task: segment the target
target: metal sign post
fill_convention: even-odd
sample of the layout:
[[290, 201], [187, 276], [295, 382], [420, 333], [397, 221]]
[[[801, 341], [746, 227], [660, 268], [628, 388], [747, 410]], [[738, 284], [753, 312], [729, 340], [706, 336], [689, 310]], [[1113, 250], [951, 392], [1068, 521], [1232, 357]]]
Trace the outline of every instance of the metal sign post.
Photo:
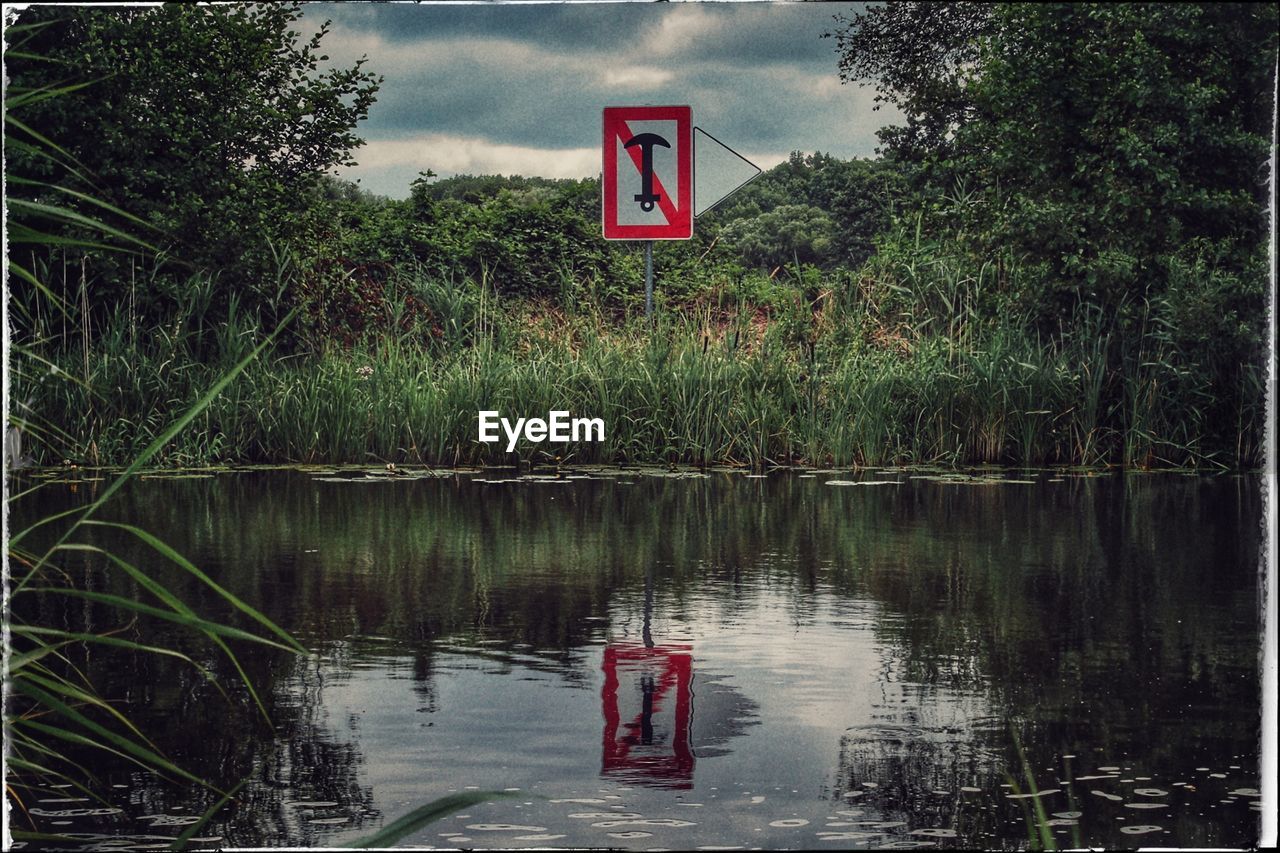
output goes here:
[[652, 322], [653, 304], [653, 240], [645, 241], [645, 316], [647, 322]]

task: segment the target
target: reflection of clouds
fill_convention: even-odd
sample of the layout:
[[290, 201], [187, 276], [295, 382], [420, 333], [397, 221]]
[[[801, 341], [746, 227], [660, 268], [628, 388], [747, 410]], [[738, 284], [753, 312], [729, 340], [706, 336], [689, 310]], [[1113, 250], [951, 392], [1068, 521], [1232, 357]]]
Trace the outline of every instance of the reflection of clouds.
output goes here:
[[[732, 597], [723, 594], [690, 596], [682, 618], [693, 624], [733, 626], [733, 631], [722, 631], [718, 636], [698, 639], [700, 651], [718, 671], [731, 672], [736, 682], [753, 684], [752, 704], [763, 704], [768, 714], [784, 713], [789, 722], [820, 730], [842, 730], [849, 722], [865, 718], [880, 697], [878, 686], [885, 668], [885, 652], [872, 634], [872, 627], [884, 614], [873, 602], [835, 602], [810, 596], [792, 577], [763, 579], [754, 571], [739, 581], [739, 595]], [[876, 695], [867, 688], [876, 684]]]
[[[303, 633], [320, 657], [304, 662], [271, 651], [242, 658], [255, 683], [269, 685], [275, 736], [251, 717], [227, 717], [222, 699], [178, 661], [96, 658], [103, 695], [128, 695], [144, 680], [167, 686], [137, 710], [161, 746], [202, 764], [226, 783], [254, 773], [225, 832], [231, 844], [341, 842], [368, 832], [380, 809], [388, 819], [463, 784], [599, 795], [601, 646], [607, 637], [642, 642], [645, 613], [655, 642], [693, 649], [689, 738], [699, 784], [768, 795], [757, 815], [820, 822], [841, 794], [864, 791], [849, 804], [869, 814], [841, 816], [904, 824], [899, 836], [930, 838], [955, 826], [967, 842], [1003, 847], [1026, 845], [1019, 803], [1004, 800], [1003, 767], [1021, 776], [1005, 718], [1024, 721], [1030, 767], [1046, 786], [1060, 772], [1056, 756], [1068, 744], [1086, 778], [1111, 763], [1086, 761], [1092, 747], [1143, 758], [1143, 775], [1174, 780], [1196, 764], [1255, 760], [1257, 651], [1248, 631], [1249, 560], [1260, 533], [1212, 524], [1197, 513], [1198, 501], [1227, 506], [1233, 519], [1255, 516], [1256, 486], [1166, 478], [1090, 484], [1084, 495], [1055, 490], [1040, 497], [916, 482], [892, 491], [833, 489], [777, 474], [769, 482], [734, 476], [682, 481], [629, 475], [625, 489], [601, 480], [578, 481], [546, 503], [527, 491], [493, 491], [453, 479], [368, 487], [313, 482], [305, 474], [143, 481], [124, 488], [113, 510], [122, 517], [147, 517], [156, 534], [181, 553], [207, 556], [200, 564], [281, 624]], [[1188, 847], [1244, 846], [1251, 826], [1244, 800], [1229, 808], [1208, 799], [1202, 817], [1183, 810], [1177, 827]], [[725, 793], [699, 814], [699, 834], [677, 840], [754, 843]], [[125, 776], [140, 810], [167, 811], [172, 793], [165, 782]], [[1133, 542], [1127, 513], [1194, 520]], [[1119, 844], [1118, 829], [1087, 828], [1098, 807], [1124, 808], [1076, 788], [1087, 801], [1083, 823], [1091, 838]], [[37, 518], [66, 508], [58, 501], [18, 507]], [[663, 792], [630, 786], [628, 798], [647, 807]], [[801, 846], [801, 834], [766, 836], [766, 846]], [[125, 579], [103, 574], [106, 591], [126, 593]], [[529, 811], [495, 814], [494, 821], [527, 823]], [[121, 552], [133, 562], [148, 559], [142, 542]], [[1208, 792], [1256, 785], [1250, 774]], [[218, 605], [191, 586], [193, 604]], [[1204, 708], [1190, 725], [1176, 712]], [[1154, 621], [1149, 628], [1130, 619], [1135, 611]], [[573, 835], [579, 847], [604, 837]], [[805, 830], [804, 841], [837, 837]]]

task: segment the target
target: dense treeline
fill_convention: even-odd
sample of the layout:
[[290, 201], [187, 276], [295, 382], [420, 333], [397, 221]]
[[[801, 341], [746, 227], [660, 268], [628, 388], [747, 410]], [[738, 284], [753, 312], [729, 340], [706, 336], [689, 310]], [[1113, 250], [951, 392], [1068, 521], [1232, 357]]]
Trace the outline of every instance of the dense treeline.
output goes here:
[[361, 65], [322, 72], [324, 33], [299, 34], [297, 7], [31, 8], [9, 30], [6, 136], [16, 419], [27, 427], [39, 462], [126, 460], [290, 312], [297, 312], [269, 354], [169, 457], [171, 462], [402, 459], [435, 462], [498, 461], [502, 455], [471, 440], [476, 405], [595, 406], [617, 429], [611, 446], [573, 449], [585, 458], [859, 463], [914, 460], [1251, 466], [1259, 460], [1263, 404], [1267, 159], [1272, 132], [1276, 13], [1269, 5], [897, 4], [874, 7], [840, 23], [832, 35], [845, 81], [873, 85], [907, 120], [882, 132], [882, 156], [864, 161], [796, 153], [699, 221], [694, 240], [656, 246], [661, 342], [637, 319], [643, 263], [637, 247], [600, 238], [599, 181], [422, 174], [403, 200], [381, 199], [327, 173], [359, 155], [355, 125], [374, 108], [379, 80]]

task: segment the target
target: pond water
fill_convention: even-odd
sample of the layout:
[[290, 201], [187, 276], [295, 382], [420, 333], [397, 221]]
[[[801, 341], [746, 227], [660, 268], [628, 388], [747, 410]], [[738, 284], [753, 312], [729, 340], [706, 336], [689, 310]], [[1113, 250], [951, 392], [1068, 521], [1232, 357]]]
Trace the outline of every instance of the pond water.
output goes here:
[[[799, 848], [1026, 847], [1046, 837], [1059, 846], [1249, 846], [1258, 833], [1260, 483], [1257, 477], [1040, 471], [945, 473], [919, 469], [699, 473], [607, 468], [531, 477], [495, 470], [392, 477], [328, 471], [226, 471], [210, 477], [137, 479], [111, 501], [106, 517], [140, 523], [295, 635], [314, 653], [308, 658], [238, 645], [244, 667], [263, 695], [274, 729], [247, 703], [225, 658], [162, 623], [130, 626], [127, 637], [182, 647], [218, 676], [234, 703], [180, 661], [78, 649], [76, 660], [177, 763], [228, 787], [246, 779], [235, 801], [200, 830], [196, 846], [345, 846], [442, 795], [472, 790], [506, 793], [417, 830], [399, 843], [435, 847]], [[163, 846], [218, 798], [159, 781], [129, 764], [86, 755], [109, 794], [109, 808], [53, 787], [27, 803], [37, 826], [108, 850]], [[232, 622], [231, 611], [140, 544], [99, 531], [96, 540], [148, 569], [190, 601]], [[92, 498], [95, 482], [51, 482], [14, 506], [11, 526]], [[107, 610], [52, 601], [24, 618], [102, 630], [125, 623]], [[125, 595], [136, 591], [86, 553], [65, 566], [84, 584]]]

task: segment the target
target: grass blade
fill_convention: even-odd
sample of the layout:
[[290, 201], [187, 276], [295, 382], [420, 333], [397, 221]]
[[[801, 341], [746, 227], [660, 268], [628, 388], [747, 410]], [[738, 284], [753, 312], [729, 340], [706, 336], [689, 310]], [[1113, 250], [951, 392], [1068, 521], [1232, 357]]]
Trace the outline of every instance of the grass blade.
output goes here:
[[15, 689], [22, 692], [71, 721], [104, 738], [114, 747], [81, 734], [29, 719], [16, 720], [13, 724], [30, 727], [70, 742], [101, 749], [128, 759], [150, 771], [163, 771], [195, 783], [203, 787], [212, 787], [209, 783], [181, 769], [165, 758], [132, 742], [125, 738], [100, 726], [52, 697], [28, 685], [18, 684]]
[[198, 617], [154, 607], [119, 596], [91, 591], [51, 587], [29, 589], [32, 594], [61, 595], [86, 599], [158, 618], [211, 634], [268, 645], [295, 654], [294, 649], [261, 636], [236, 628], [209, 621]]
[[94, 502], [84, 509], [81, 517], [21, 582], [14, 587], [10, 595], [17, 594], [56, 548], [64, 543], [79, 524], [85, 522], [162, 448], [171, 441], [184, 429], [236, 378], [269, 346], [298, 313], [299, 309], [295, 308], [285, 318], [276, 329], [216, 382], [200, 399], [178, 418], [143, 450], [118, 477], [109, 484]]
[[223, 797], [202, 815], [198, 821], [188, 827], [174, 840], [169, 849], [175, 851], [183, 850], [192, 837], [219, 811], [229, 802], [233, 799], [240, 789], [250, 780], [248, 776], [229, 790]]
[[358, 849], [375, 849], [388, 847], [421, 828], [443, 818], [456, 811], [487, 801], [514, 796], [513, 794], [499, 791], [477, 791], [455, 794], [440, 798], [424, 805], [403, 816], [373, 835], [353, 842], [351, 846]]
[[130, 533], [147, 544], [184, 570], [198, 578], [241, 612], [247, 615], [294, 647], [299, 653], [306, 654], [308, 650], [297, 642], [295, 638], [263, 614], [218, 584], [206, 574], [172, 548], [153, 535], [135, 526], [121, 523], [100, 521], [89, 521], [85, 524], [121, 529]]

